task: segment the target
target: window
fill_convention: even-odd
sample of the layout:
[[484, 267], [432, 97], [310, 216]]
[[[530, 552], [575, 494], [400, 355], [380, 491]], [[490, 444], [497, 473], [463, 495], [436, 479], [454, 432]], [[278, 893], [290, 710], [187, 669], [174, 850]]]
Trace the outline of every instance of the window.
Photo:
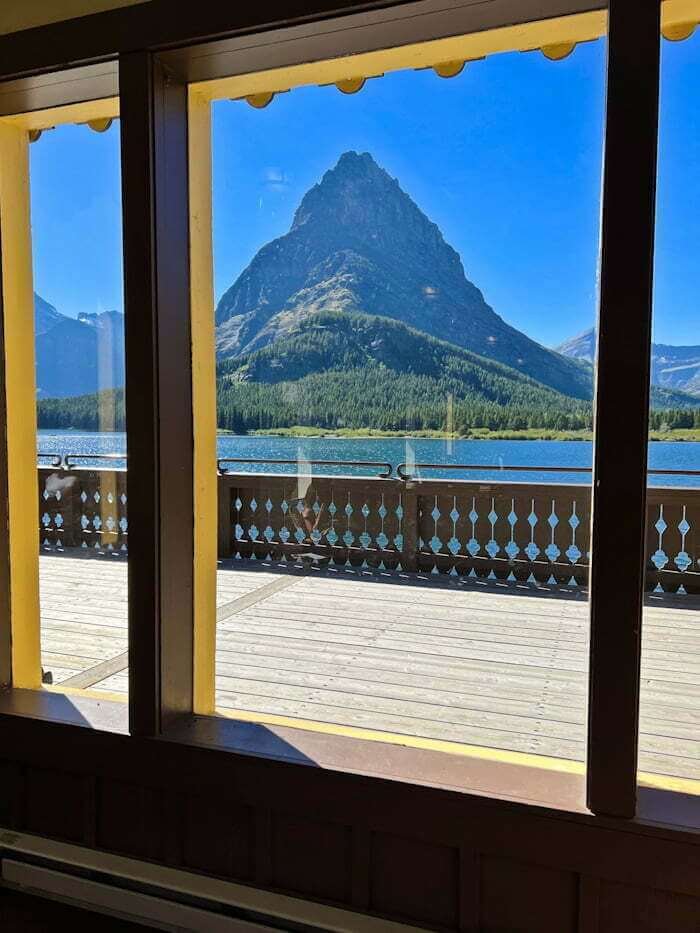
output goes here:
[[700, 790], [700, 743], [698, 731], [697, 657], [700, 581], [700, 538], [697, 531], [700, 518], [700, 339], [695, 299], [699, 277], [692, 257], [699, 234], [697, 215], [700, 196], [696, 172], [700, 111], [690, 90], [700, 69], [700, 36], [688, 28], [662, 45], [661, 93], [651, 388], [652, 398], [650, 429], [646, 549], [647, 595], [644, 609], [639, 748], [639, 783], [696, 793]]
[[[155, 736], [194, 713], [321, 731], [567, 772], [581, 789], [588, 737], [588, 789], [616, 782], [621, 794], [590, 798], [594, 812], [632, 816], [637, 687], [637, 612], [622, 604], [648, 587], [641, 709], [640, 782], [695, 787], [692, 693], [692, 484], [650, 487], [646, 576], [638, 568], [639, 532], [627, 539], [623, 492], [599, 506], [607, 483], [591, 488], [590, 469], [611, 476], [618, 425], [630, 484], [643, 488], [644, 390], [635, 387], [621, 409], [613, 370], [626, 354], [624, 335], [609, 326], [618, 302], [629, 319], [645, 311], [651, 211], [647, 207], [656, 80], [650, 69], [635, 73], [644, 105], [626, 114], [618, 77], [636, 68], [619, 34], [611, 38], [608, 110], [604, 113], [607, 17], [602, 11], [495, 29], [481, 5], [466, 4], [445, 27], [430, 18], [396, 33], [397, 11], [369, 13], [350, 29], [268, 33], [211, 47], [121, 57], [126, 359], [120, 355], [118, 107], [113, 99], [0, 118], [3, 321], [3, 507], [10, 511], [4, 548], [0, 653], [2, 683], [38, 690], [49, 671], [58, 689], [120, 692], [130, 680], [130, 729]], [[669, 322], [684, 326], [675, 271], [674, 225], [661, 218], [657, 256], [656, 341], [670, 343]], [[656, 432], [687, 423], [692, 406], [674, 363], [653, 386], [651, 425]], [[104, 199], [86, 211], [68, 201], [51, 216], [53, 199], [92, 148], [88, 190], [100, 187], [99, 152], [111, 152]], [[51, 331], [28, 326], [35, 319], [91, 336], [87, 353], [73, 340], [59, 375], [72, 383], [69, 393], [45, 388]], [[680, 210], [670, 174], [679, 128], [663, 126], [659, 212]], [[605, 221], [635, 216], [622, 235], [603, 225], [599, 367], [594, 353], [600, 203]], [[106, 211], [112, 218], [77, 259], [69, 228]], [[664, 3], [665, 35], [687, 39], [687, 3]], [[690, 54], [693, 40], [667, 49], [664, 112], [673, 113], [672, 56]], [[68, 451], [55, 431], [89, 426], [100, 434]], [[68, 294], [86, 294], [84, 307], [65, 310], [51, 288], [52, 278]], [[126, 586], [127, 507], [137, 519]], [[632, 281], [620, 252], [626, 235], [637, 252]], [[606, 553], [604, 586], [595, 584], [596, 544]], [[651, 468], [668, 469], [659, 445], [652, 447]], [[631, 343], [627, 356], [640, 373], [643, 349]], [[601, 186], [601, 154], [606, 118], [608, 156]], [[133, 494], [126, 499], [126, 432]], [[65, 601], [56, 580], [71, 567]], [[38, 521], [25, 521], [27, 503], [38, 504]], [[635, 21], [631, 33], [643, 41], [651, 34]], [[126, 613], [133, 639], [126, 668]], [[588, 671], [589, 610], [594, 662]], [[114, 310], [108, 340], [101, 317]], [[638, 57], [653, 65], [653, 42]], [[659, 642], [670, 634], [675, 660]], [[67, 140], [81, 140], [66, 160]]]
[[470, 58], [470, 36], [449, 61], [415, 48], [232, 79], [213, 93], [212, 115], [215, 336], [217, 367], [218, 547], [215, 706], [221, 715], [403, 744], [584, 773], [588, 651], [588, 585], [593, 364], [579, 349], [590, 344], [596, 309], [606, 43], [594, 32], [582, 43]]
[[6, 184], [3, 194], [3, 249], [14, 276], [5, 278], [5, 351], [8, 394], [10, 501], [22, 518], [11, 522], [16, 593], [23, 595], [13, 605], [14, 686], [126, 695], [128, 586], [127, 581], [128, 504], [124, 399], [125, 372], [118, 104], [112, 101], [7, 119], [0, 128]]

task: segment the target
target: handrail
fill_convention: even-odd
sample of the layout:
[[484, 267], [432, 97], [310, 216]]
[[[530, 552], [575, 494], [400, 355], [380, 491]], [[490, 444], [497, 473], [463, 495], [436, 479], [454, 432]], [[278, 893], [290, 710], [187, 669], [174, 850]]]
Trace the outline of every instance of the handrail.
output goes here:
[[63, 458], [66, 470], [71, 468], [71, 466], [76, 466], [70, 461], [87, 459], [90, 460], [102, 460], [109, 461], [126, 460], [127, 458], [126, 454], [115, 453], [95, 454], [78, 454], [65, 454]]
[[[450, 464], [416, 463], [411, 465], [414, 470], [476, 471], [481, 472], [490, 471], [544, 473], [580, 473], [591, 474], [593, 469], [589, 467], [476, 464]], [[78, 453], [59, 454], [38, 451], [37, 458], [51, 458], [49, 466], [67, 470], [76, 465], [73, 461], [80, 460], [95, 460], [113, 462], [127, 459], [127, 453], [82, 454]], [[393, 474], [393, 465], [387, 461], [306, 460], [302, 462], [315, 466], [344, 466], [381, 469], [378, 478], [389, 479]], [[221, 465], [227, 463], [267, 464], [278, 465], [297, 465], [299, 460], [252, 458], [227, 458], [217, 458], [217, 472], [224, 474], [229, 472]], [[646, 475], [669, 476], [700, 476], [700, 470], [666, 469], [648, 469]], [[404, 462], [396, 466], [396, 473], [399, 479], [405, 482], [415, 479], [415, 474], [407, 472], [408, 464]]]
[[[387, 461], [356, 461], [334, 460], [304, 460], [303, 462], [313, 466], [345, 466], [367, 468], [376, 468], [382, 470], [378, 478], [386, 479], [391, 478], [393, 470], [392, 464]], [[217, 470], [223, 474], [229, 472], [221, 465], [227, 463], [269, 464], [276, 465], [298, 465], [299, 460], [248, 458], [227, 458], [217, 459]]]
[[47, 453], [39, 451], [37, 454], [37, 458], [50, 458], [51, 462], [48, 466], [55, 467], [61, 467], [63, 462], [62, 455], [53, 453]]
[[[463, 464], [441, 464], [418, 463], [412, 464], [413, 470], [428, 470], [432, 469], [449, 470], [484, 471], [501, 471], [546, 473], [581, 473], [592, 474], [592, 468], [586, 467], [532, 466], [527, 465]], [[700, 476], [700, 470], [665, 470], [653, 469], [647, 471], [647, 475]], [[415, 474], [406, 473], [407, 463], [400, 463], [395, 470], [400, 480], [409, 481], [415, 478]]]
[[68, 470], [77, 465], [72, 461], [81, 460], [96, 460], [112, 462], [124, 460], [128, 460], [126, 453], [83, 454], [81, 453], [56, 454], [52, 453], [38, 452], [37, 457], [47, 457], [52, 458], [52, 463], [49, 465], [64, 470]]
[[[485, 464], [478, 465], [470, 464], [446, 464], [416, 463], [411, 466], [416, 470], [432, 469], [451, 470], [484, 471], [494, 470], [507, 471], [569, 473], [592, 473], [592, 468], [582, 467], [520, 466]], [[407, 463], [402, 463], [397, 466], [396, 472], [400, 479], [408, 481], [414, 478], [416, 474], [406, 473]]]

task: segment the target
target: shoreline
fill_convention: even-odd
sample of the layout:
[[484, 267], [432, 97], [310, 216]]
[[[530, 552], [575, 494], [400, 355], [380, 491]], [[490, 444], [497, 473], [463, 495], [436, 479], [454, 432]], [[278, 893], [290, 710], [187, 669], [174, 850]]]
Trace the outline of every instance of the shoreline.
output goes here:
[[[589, 431], [560, 431], [548, 429], [498, 430], [478, 429], [462, 434], [439, 431], [417, 431], [410, 433], [403, 431], [383, 431], [376, 429], [330, 429], [299, 427], [292, 428], [258, 429], [242, 434], [222, 429], [217, 431], [217, 437], [288, 437], [293, 438], [345, 440], [400, 439], [454, 441], [565, 441], [570, 442], [593, 441], [593, 433]], [[649, 431], [649, 442], [675, 442], [700, 443], [700, 428], [684, 428], [665, 431]], [[39, 432], [69, 435], [74, 434], [124, 434], [124, 431], [92, 431], [79, 428], [59, 428], [41, 427]]]

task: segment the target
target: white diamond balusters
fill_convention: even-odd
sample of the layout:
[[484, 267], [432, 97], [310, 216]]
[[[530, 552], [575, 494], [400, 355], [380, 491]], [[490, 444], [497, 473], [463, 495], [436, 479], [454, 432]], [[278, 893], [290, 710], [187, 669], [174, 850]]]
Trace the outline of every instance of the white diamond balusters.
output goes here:
[[457, 537], [456, 524], [460, 517], [459, 511], [457, 508], [457, 497], [453, 496], [453, 507], [449, 515], [452, 522], [452, 535], [448, 543], [448, 548], [455, 557], [461, 549], [461, 545]]
[[382, 492], [380, 506], [378, 510], [378, 516], [379, 514], [381, 524], [379, 533], [376, 538], [377, 545], [381, 550], [385, 550], [389, 542], [389, 540], [384, 530], [385, 520], [388, 513], [385, 504], [385, 494]]
[[498, 518], [498, 515], [495, 509], [495, 497], [492, 497], [491, 505], [491, 509], [487, 517], [491, 527], [491, 533], [489, 541], [486, 546], [486, 551], [492, 559], [495, 559], [500, 550], [500, 547], [495, 539], [495, 525]]
[[397, 522], [397, 533], [394, 539], [394, 544], [400, 552], [403, 548], [403, 525], [402, 525], [404, 516], [403, 497], [401, 493], [399, 495], [399, 501], [395, 511]]
[[361, 512], [364, 522], [363, 532], [361, 534], [359, 538], [361, 544], [364, 549], [368, 549], [371, 543], [371, 537], [368, 532], [367, 523], [370, 512], [369, 505], [365, 502], [362, 507]]
[[282, 512], [282, 526], [279, 532], [279, 538], [285, 546], [291, 536], [291, 532], [287, 526], [287, 519], [289, 511], [289, 506], [286, 494], [283, 489], [282, 500], [280, 504], [280, 508]]
[[430, 543], [432, 551], [437, 554], [442, 550], [442, 542], [438, 534], [437, 523], [441, 516], [441, 513], [438, 506], [438, 497], [436, 494], [434, 503], [434, 507], [431, 514], [434, 524], [434, 533]]
[[[535, 528], [539, 520], [535, 511], [535, 501], [533, 497], [531, 501], [531, 511], [527, 519], [531, 529], [530, 537], [530, 541], [524, 550], [530, 561], [534, 562], [540, 553], [540, 549], [535, 543], [534, 538]], [[532, 572], [529, 576], [532, 577]], [[530, 582], [529, 577], [527, 582]]]
[[663, 549], [663, 536], [668, 527], [663, 515], [664, 503], [659, 503], [659, 516], [654, 526], [659, 535], [657, 551], [651, 556], [651, 560], [658, 570], [663, 570], [669, 560], [668, 556]]
[[559, 523], [559, 519], [556, 513], [556, 505], [555, 500], [551, 500], [551, 512], [547, 519], [551, 532], [551, 537], [550, 542], [545, 550], [545, 553], [551, 563], [555, 563], [561, 552], [556, 544], [555, 539], [556, 529]]
[[467, 549], [471, 555], [473, 557], [477, 555], [481, 549], [475, 533], [476, 523], [479, 517], [476, 507], [476, 498], [472, 496], [472, 506], [468, 516], [471, 526], [471, 536], [467, 544]]
[[691, 527], [687, 520], [687, 508], [684, 504], [682, 518], [677, 527], [681, 535], [681, 549], [673, 561], [681, 572], [685, 572], [692, 564], [692, 560], [686, 550], [686, 537]]
[[351, 493], [348, 491], [347, 498], [347, 503], [344, 510], [346, 517], [346, 530], [343, 536], [343, 540], [347, 548], [350, 548], [354, 542], [354, 536], [350, 529], [350, 523], [351, 517], [354, 511], [351, 501]]
[[515, 508], [515, 499], [511, 498], [511, 509], [507, 517], [510, 528], [510, 538], [504, 550], [508, 556], [510, 560], [514, 560], [520, 552], [520, 546], [515, 542], [514, 535], [514, 531], [518, 518]]
[[578, 547], [576, 542], [577, 530], [580, 524], [580, 520], [577, 514], [577, 503], [573, 500], [572, 507], [572, 513], [568, 520], [568, 523], [572, 530], [571, 542], [565, 553], [567, 557], [572, 564], [576, 564], [582, 557], [582, 553]]
[[[331, 486], [331, 500], [328, 506], [328, 511], [330, 518], [330, 524], [326, 531], [325, 535], [327, 543], [332, 547], [334, 547], [339, 539], [339, 537], [335, 529], [335, 524], [337, 511], [337, 507], [335, 503], [335, 489]], [[333, 558], [331, 554], [331, 562], [333, 562]]]

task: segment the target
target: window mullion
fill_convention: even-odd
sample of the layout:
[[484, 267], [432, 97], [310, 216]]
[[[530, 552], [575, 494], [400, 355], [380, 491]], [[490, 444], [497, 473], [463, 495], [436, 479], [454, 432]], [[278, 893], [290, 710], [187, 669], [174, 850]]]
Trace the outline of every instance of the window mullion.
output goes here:
[[124, 235], [127, 447], [129, 456], [130, 498], [130, 524], [134, 531], [129, 546], [130, 723], [133, 734], [157, 734], [174, 715], [193, 711], [193, 446], [189, 277], [189, 219], [187, 165], [187, 89], [148, 52], [124, 55], [120, 61]]
[[588, 806], [596, 813], [628, 818], [635, 814], [642, 612], [644, 585], [644, 561], [654, 229], [660, 62], [660, 4], [625, 0], [610, 0], [606, 135], [602, 219], [601, 276], [595, 407], [596, 438], [594, 460], [591, 584], [591, 627], [588, 747]]

